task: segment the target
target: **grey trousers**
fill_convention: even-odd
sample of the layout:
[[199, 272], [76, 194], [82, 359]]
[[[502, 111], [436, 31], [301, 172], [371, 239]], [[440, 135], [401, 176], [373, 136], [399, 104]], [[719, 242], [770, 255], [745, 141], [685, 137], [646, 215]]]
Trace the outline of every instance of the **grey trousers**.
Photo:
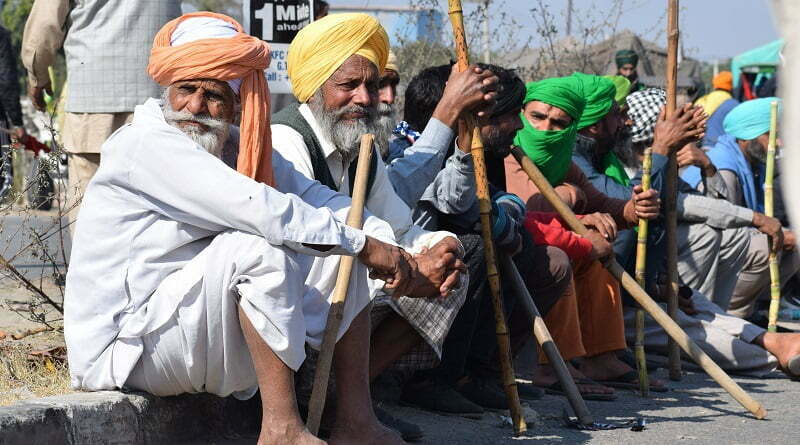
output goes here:
[[[759, 299], [768, 299], [770, 288], [769, 265], [769, 253], [770, 249], [767, 235], [751, 229], [751, 238], [747, 262], [738, 278], [735, 289], [727, 309], [728, 313], [743, 318], [748, 318], [754, 311], [756, 303]], [[800, 270], [800, 255], [795, 251], [779, 253], [780, 275], [781, 283], [785, 283]]]
[[[763, 377], [776, 369], [778, 365], [777, 358], [763, 348], [752, 343], [754, 339], [761, 335], [765, 330], [742, 319], [727, 314], [702, 294], [695, 291], [692, 298], [698, 313], [691, 316], [679, 310], [677, 322], [687, 335], [721, 367], [728, 372], [756, 377]], [[645, 347], [647, 352], [666, 354], [667, 334], [651, 317], [646, 316], [645, 331]], [[625, 307], [624, 314], [626, 339], [630, 345], [635, 343], [635, 308]]]
[[753, 231], [749, 228], [735, 228], [720, 230], [702, 223], [678, 224], [678, 274], [683, 284], [698, 291], [723, 309], [727, 309], [736, 286], [736, 278], [747, 265], [754, 270], [746, 270], [754, 277], [769, 273], [758, 260], [753, 258], [757, 252], [750, 251], [750, 243]]

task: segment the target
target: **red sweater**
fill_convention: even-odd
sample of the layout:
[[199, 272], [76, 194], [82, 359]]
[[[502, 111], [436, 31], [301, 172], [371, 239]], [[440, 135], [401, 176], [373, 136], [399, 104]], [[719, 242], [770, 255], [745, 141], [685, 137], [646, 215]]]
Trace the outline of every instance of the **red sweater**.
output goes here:
[[528, 211], [524, 221], [524, 226], [532, 236], [535, 243], [541, 245], [548, 245], [560, 248], [566, 253], [572, 261], [583, 258], [591, 252], [593, 246], [590, 240], [580, 236], [567, 229], [562, 221], [556, 213]]

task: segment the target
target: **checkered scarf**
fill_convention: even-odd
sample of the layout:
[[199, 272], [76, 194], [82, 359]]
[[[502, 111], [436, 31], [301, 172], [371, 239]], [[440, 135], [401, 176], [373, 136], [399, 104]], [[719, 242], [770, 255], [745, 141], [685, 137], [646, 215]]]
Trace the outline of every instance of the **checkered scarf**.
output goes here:
[[655, 125], [659, 114], [666, 101], [666, 94], [664, 90], [659, 88], [649, 88], [629, 94], [626, 99], [628, 109], [627, 114], [633, 123], [631, 127], [632, 142], [636, 143], [652, 141]]

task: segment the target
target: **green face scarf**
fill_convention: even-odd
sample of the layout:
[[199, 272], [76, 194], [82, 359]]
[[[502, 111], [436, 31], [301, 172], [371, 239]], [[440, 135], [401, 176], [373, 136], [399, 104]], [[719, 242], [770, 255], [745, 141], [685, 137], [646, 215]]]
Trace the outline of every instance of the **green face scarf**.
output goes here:
[[562, 182], [571, 163], [572, 151], [575, 141], [577, 130], [577, 124], [585, 105], [581, 81], [571, 76], [556, 78], [550, 78], [526, 84], [527, 91], [524, 103], [538, 101], [559, 108], [572, 117], [572, 124], [564, 130], [548, 131], [539, 130], [533, 127], [522, 112], [520, 116], [524, 128], [518, 132], [514, 141], [537, 166], [552, 185], [557, 185]]
[[518, 131], [514, 141], [515, 145], [521, 147], [524, 152], [538, 167], [551, 185], [555, 186], [562, 182], [571, 163], [572, 151], [575, 142], [576, 132], [576, 126], [572, 125], [564, 130], [546, 131], [538, 130], [531, 125], [522, 112], [520, 116], [524, 126], [522, 130]]
[[630, 180], [625, 170], [623, 165], [617, 156], [612, 151], [608, 151], [604, 156], [602, 162], [602, 166], [604, 169], [604, 174], [609, 177], [617, 183], [624, 186], [630, 185]]

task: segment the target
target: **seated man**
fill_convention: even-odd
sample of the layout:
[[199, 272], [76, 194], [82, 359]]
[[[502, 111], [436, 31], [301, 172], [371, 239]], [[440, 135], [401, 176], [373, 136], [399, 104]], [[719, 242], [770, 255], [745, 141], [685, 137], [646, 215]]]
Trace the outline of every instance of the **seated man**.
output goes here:
[[[727, 200], [738, 206], [745, 207], [755, 212], [764, 212], [764, 172], [769, 133], [770, 104], [779, 98], [762, 98], [745, 102], [735, 107], [725, 118], [723, 124], [726, 134], [720, 136], [716, 144], [707, 154], [700, 152], [693, 163], [685, 169], [682, 176], [685, 181], [707, 195]], [[724, 309], [732, 311], [738, 315], [748, 316], [752, 313], [755, 301], [759, 298], [768, 296], [769, 274], [759, 273], [743, 273], [738, 279], [734, 293], [729, 302], [713, 300]], [[796, 239], [791, 230], [769, 232], [773, 243], [772, 248], [779, 252], [781, 284], [800, 271], [800, 255], [795, 251]], [[751, 239], [748, 256], [753, 261], [763, 264], [769, 260], [766, 255], [770, 248], [767, 234], [759, 234]], [[721, 180], [709, 180], [709, 170], [717, 173]]]
[[[538, 167], [551, 184], [562, 190], [565, 201], [572, 205], [577, 213], [589, 213], [583, 217], [583, 222], [592, 229], [591, 238], [613, 241], [618, 228], [629, 228], [638, 222], [639, 216], [652, 220], [658, 213], [659, 205], [657, 191], [642, 192], [640, 187], [634, 190], [629, 201], [609, 197], [596, 190], [570, 159], [577, 131], [584, 129], [610, 138], [623, 124], [615, 101], [616, 88], [609, 79], [577, 73], [572, 76], [547, 79], [529, 84], [522, 117], [524, 128], [518, 132], [515, 142]], [[583, 256], [573, 263], [576, 298], [562, 298], [544, 320], [552, 330], [555, 340], [566, 359], [585, 355], [580, 370], [570, 369], [576, 378], [589, 378], [608, 385], [630, 385], [636, 382], [636, 374], [631, 367], [617, 359], [616, 352], [626, 348], [619, 285], [595, 258]], [[506, 161], [509, 191], [527, 199], [529, 210], [552, 212], [552, 208], [515, 160], [509, 156]], [[555, 377], [549, 367], [540, 367], [537, 384], [556, 383]], [[585, 387], [585, 393], [598, 393], [607, 399], [610, 392], [607, 388]], [[661, 382], [652, 381], [653, 389], [662, 389]], [[603, 256], [611, 253], [607, 248], [599, 248]], [[573, 334], [578, 329], [581, 335]], [[601, 246], [596, 240], [593, 244]]]
[[[499, 384], [499, 373], [497, 369], [495, 323], [490, 290], [487, 285], [484, 246], [481, 235], [469, 135], [460, 135], [457, 144], [449, 140], [450, 155], [432, 183], [425, 190], [415, 210], [415, 221], [428, 229], [443, 228], [457, 233], [465, 248], [465, 261], [472, 277], [466, 299], [445, 339], [441, 363], [434, 369], [419, 372], [404, 386], [401, 396], [402, 402], [429, 410], [472, 417], [480, 416], [487, 409], [506, 409], [509, 403]], [[496, 178], [498, 172], [502, 175], [502, 161], [520, 124], [517, 115], [524, 93], [524, 85], [514, 72], [497, 66], [480, 64], [479, 69], [494, 73], [499, 79], [497, 104], [487, 117], [482, 130], [490, 178], [501, 187], [490, 184], [493, 192], [493, 236], [496, 247], [505, 255], [510, 253], [528, 285], [539, 309], [546, 314], [564, 290], [570, 279], [570, 267], [565, 255], [558, 249], [534, 245], [520, 224], [525, 207], [518, 198], [502, 191], [504, 180]], [[405, 94], [405, 114], [410, 128], [429, 128], [439, 111], [449, 109], [451, 89], [460, 75], [449, 64], [425, 69], [410, 82]], [[512, 353], [517, 352], [531, 337], [531, 319], [516, 301], [519, 297], [510, 285], [503, 289], [505, 311], [508, 315]], [[530, 386], [518, 384], [520, 396], [527, 399], [541, 397], [541, 392]], [[399, 163], [410, 157], [419, 156], [412, 147], [400, 152], [394, 163]]]
[[[277, 153], [273, 156], [268, 128], [269, 106], [264, 70], [269, 64], [269, 45], [243, 33], [240, 25], [228, 17], [209, 13], [187, 14], [166, 24], [156, 36], [148, 71], [158, 83], [167, 87], [161, 100], [151, 99], [136, 108], [133, 122], [117, 131], [103, 146], [104, 161], [87, 189], [74, 241], [65, 294], [65, 332], [73, 387], [88, 390], [131, 388], [162, 396], [199, 392], [248, 398], [261, 388], [263, 415], [259, 443], [322, 444], [306, 430], [298, 413], [292, 375], [305, 358], [304, 344], [319, 348], [326, 324], [330, 292], [306, 279], [319, 262], [336, 255], [358, 256], [360, 263], [355, 267], [333, 364], [339, 380], [338, 426], [331, 440], [349, 443], [401, 443], [398, 437], [377, 422], [371, 408], [367, 378], [369, 325], [368, 271], [405, 295], [439, 294], [421, 276], [417, 264], [398, 247], [390, 226], [366, 212], [363, 232], [343, 224], [351, 200], [299, 174]], [[236, 171], [223, 163], [220, 152], [241, 100], [241, 140]]]
[[[377, 20], [366, 14], [334, 14], [314, 22], [301, 30], [290, 45], [288, 56], [288, 67], [293, 92], [301, 105], [287, 107], [273, 117], [272, 133], [274, 138], [282, 142], [275, 150], [294, 164], [294, 168], [304, 175], [340, 192], [347, 193], [351, 186], [349, 176], [353, 170], [361, 136], [365, 133], [376, 133], [376, 106], [378, 102], [379, 73], [383, 70], [388, 55], [388, 37]], [[463, 250], [455, 236], [446, 232], [428, 232], [413, 224], [411, 210], [395, 193], [382, 160], [376, 156], [371, 166], [366, 206], [372, 213], [389, 223], [398, 244], [416, 254], [413, 260], [431, 280], [431, 290], [439, 290], [450, 299], [414, 299], [400, 294], [379, 296], [373, 308], [373, 329], [370, 358], [370, 376], [376, 376], [415, 347], [423, 345], [424, 353], [414, 355], [413, 369], [433, 366], [441, 355], [442, 342], [463, 300], [467, 281], [460, 284], [454, 279], [463, 265], [459, 259]], [[338, 262], [334, 259], [320, 261], [312, 271], [310, 279], [327, 289], [333, 290]]]

